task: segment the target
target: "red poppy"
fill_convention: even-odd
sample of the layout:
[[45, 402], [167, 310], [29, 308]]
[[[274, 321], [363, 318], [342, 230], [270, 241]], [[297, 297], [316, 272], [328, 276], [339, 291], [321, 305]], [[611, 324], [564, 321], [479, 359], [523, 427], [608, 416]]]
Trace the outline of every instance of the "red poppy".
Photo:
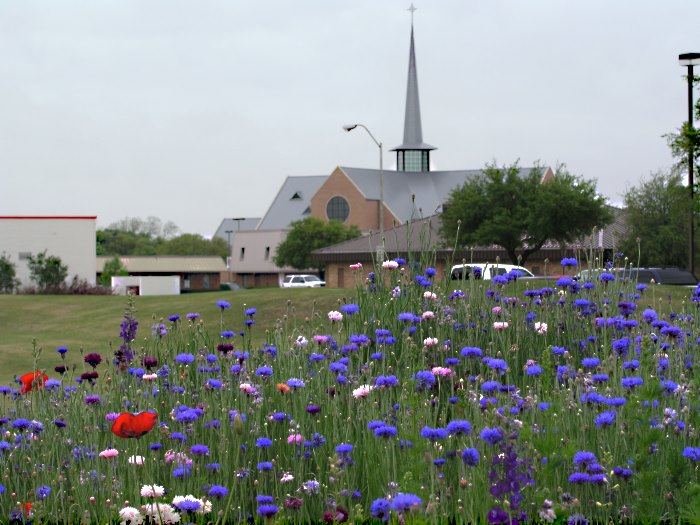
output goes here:
[[127, 412], [119, 415], [111, 427], [111, 432], [117, 436], [123, 438], [139, 438], [152, 430], [158, 417], [158, 413], [146, 412], [142, 412], [138, 414], [132, 414]]
[[31, 502], [23, 502], [22, 504], [21, 502], [22, 509], [24, 513], [25, 517], [27, 517], [31, 516], [31, 511], [33, 503]]
[[49, 379], [47, 375], [40, 371], [36, 371], [34, 372], [25, 374], [18, 379], [23, 384], [21, 391], [23, 393], [27, 393], [33, 390], [37, 390], [41, 387], [43, 387], [45, 382]]

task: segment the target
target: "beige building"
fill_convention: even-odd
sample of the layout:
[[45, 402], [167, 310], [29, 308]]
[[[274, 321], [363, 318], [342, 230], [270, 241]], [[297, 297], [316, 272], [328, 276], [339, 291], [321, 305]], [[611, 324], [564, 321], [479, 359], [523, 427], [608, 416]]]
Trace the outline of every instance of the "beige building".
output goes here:
[[45, 251], [47, 256], [57, 256], [68, 268], [68, 283], [75, 277], [94, 285], [96, 281], [96, 216], [0, 216], [0, 254], [4, 254], [15, 265], [17, 276], [22, 286], [31, 286], [30, 273], [27, 263], [29, 258]]

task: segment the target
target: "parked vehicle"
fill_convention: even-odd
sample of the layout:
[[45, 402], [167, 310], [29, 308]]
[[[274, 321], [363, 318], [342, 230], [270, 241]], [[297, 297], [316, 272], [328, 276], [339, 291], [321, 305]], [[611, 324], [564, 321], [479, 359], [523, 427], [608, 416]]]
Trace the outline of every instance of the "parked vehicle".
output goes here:
[[284, 279], [281, 286], [284, 288], [307, 288], [324, 287], [326, 283], [317, 276], [309, 274], [294, 274], [290, 275], [287, 275]]
[[633, 281], [639, 283], [649, 283], [653, 282], [659, 284], [689, 286], [697, 286], [698, 280], [691, 271], [674, 267], [665, 267], [635, 268], [629, 267], [627, 268], [597, 269], [581, 271], [578, 275], [578, 279], [583, 282], [592, 281], [597, 281], [601, 273], [605, 272], [615, 275], [616, 280]]
[[535, 278], [534, 274], [525, 268], [520, 266], [505, 264], [483, 263], [471, 263], [467, 264], [459, 264], [452, 267], [451, 272], [451, 277], [453, 280], [470, 279], [470, 278], [477, 279], [490, 280], [497, 275], [505, 275], [511, 272], [518, 278]]

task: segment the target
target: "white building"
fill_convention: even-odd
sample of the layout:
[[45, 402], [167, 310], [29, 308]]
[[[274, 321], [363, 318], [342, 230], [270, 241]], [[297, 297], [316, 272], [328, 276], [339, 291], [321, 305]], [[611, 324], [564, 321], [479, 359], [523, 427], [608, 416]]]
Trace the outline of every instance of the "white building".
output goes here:
[[72, 280], [74, 276], [93, 285], [96, 281], [96, 216], [0, 216], [0, 255], [4, 255], [15, 265], [17, 276], [22, 286], [32, 285], [29, 269], [27, 263], [29, 257], [46, 251], [46, 255], [59, 257], [62, 263], [68, 267], [68, 281]]

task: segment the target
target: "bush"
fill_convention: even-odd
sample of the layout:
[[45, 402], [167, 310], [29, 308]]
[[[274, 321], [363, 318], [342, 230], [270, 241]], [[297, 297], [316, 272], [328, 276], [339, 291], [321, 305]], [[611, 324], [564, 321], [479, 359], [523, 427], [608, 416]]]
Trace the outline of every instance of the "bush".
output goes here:
[[28, 260], [28, 264], [31, 280], [35, 282], [39, 293], [56, 293], [64, 282], [68, 274], [68, 267], [64, 265], [59, 257], [51, 255], [47, 256], [46, 250], [34, 256], [30, 256]]

